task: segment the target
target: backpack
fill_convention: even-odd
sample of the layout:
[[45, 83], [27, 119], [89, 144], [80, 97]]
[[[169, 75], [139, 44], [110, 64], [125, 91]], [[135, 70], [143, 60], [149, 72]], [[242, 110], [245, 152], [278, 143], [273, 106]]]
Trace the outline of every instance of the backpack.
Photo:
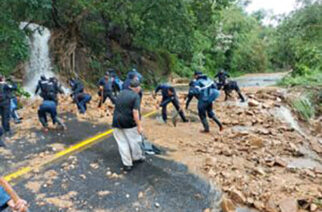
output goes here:
[[199, 99], [205, 102], [212, 102], [216, 100], [219, 96], [220, 94], [218, 90], [217, 91], [217, 87], [211, 79], [205, 76], [198, 79], [195, 87], [197, 88], [199, 95]]
[[50, 100], [55, 101], [56, 99], [55, 84], [51, 82], [47, 82], [49, 81], [45, 82], [42, 85], [43, 98], [46, 100]]

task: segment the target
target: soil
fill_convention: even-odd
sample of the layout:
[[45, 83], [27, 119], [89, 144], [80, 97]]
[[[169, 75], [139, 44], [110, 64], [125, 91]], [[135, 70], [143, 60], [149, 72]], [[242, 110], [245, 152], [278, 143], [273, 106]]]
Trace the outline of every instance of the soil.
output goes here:
[[[211, 133], [202, 135], [199, 131], [203, 128], [199, 122], [178, 123], [176, 127], [172, 126], [171, 121], [167, 124], [161, 124], [156, 120], [149, 119], [144, 122], [145, 131], [149, 139], [159, 145], [168, 148], [170, 157], [187, 165], [191, 171], [203, 176], [222, 189], [226, 195], [235, 205], [246, 206], [263, 211], [291, 211], [295, 204], [297, 209], [316, 211], [322, 210], [322, 170], [321, 145], [318, 140], [322, 138], [321, 132], [316, 132], [314, 137], [309, 134], [313, 129], [294, 128], [293, 124], [283, 118], [278, 111], [286, 108], [286, 99], [289, 93], [279, 88], [253, 88], [242, 89], [248, 98], [248, 103], [238, 103], [237, 100], [224, 102], [222, 98], [218, 100], [214, 106], [215, 112], [224, 125], [224, 131], [220, 132], [215, 124], [211, 122]], [[187, 115], [191, 118], [197, 115], [188, 111]], [[190, 108], [196, 112], [196, 103]], [[320, 121], [319, 126], [314, 128], [318, 129], [322, 128]], [[182, 103], [184, 94], [181, 94]], [[289, 204], [292, 200], [294, 204]]]
[[[226, 102], [223, 101], [223, 95], [214, 105], [214, 110], [224, 126], [224, 131], [220, 132], [216, 124], [210, 121], [211, 133], [203, 134], [199, 132], [202, 127], [198, 119], [195, 99], [186, 113], [191, 122], [187, 123], [178, 122], [175, 128], [171, 122], [171, 112], [169, 112], [169, 120], [167, 124], [161, 124], [158, 118], [149, 118], [144, 120], [145, 135], [154, 143], [167, 149], [167, 155], [163, 157], [172, 159], [188, 166], [191, 172], [203, 177], [224, 192], [223, 203], [223, 211], [230, 211], [240, 206], [271, 212], [280, 211], [322, 211], [322, 148], [321, 144], [322, 136], [321, 130], [322, 126], [319, 117], [309, 127], [288, 115], [284, 116], [288, 110], [287, 102], [290, 92], [281, 88], [269, 87], [262, 88], [256, 87], [243, 88], [243, 92], [248, 98], [248, 103], [239, 103], [237, 98]], [[96, 108], [99, 101], [97, 96], [93, 94], [93, 99], [90, 104], [86, 115], [78, 114], [77, 109], [68, 96], [60, 97], [59, 115], [64, 121], [72, 119], [68, 114], [76, 114], [75, 121], [90, 123], [94, 127], [111, 123], [113, 107], [109, 102], [100, 109]], [[26, 143], [36, 146], [40, 136], [41, 126], [37, 119], [36, 112], [41, 100], [36, 100], [32, 102], [28, 101], [23, 102], [24, 108], [18, 112], [24, 119], [22, 124], [14, 126], [15, 134], [11, 139], [5, 140], [9, 145], [22, 140]], [[51, 150], [31, 154], [20, 160], [16, 166], [26, 163], [33, 164], [41, 163], [56, 152], [64, 149], [65, 145], [57, 143], [47, 146]], [[70, 201], [77, 193], [72, 192], [63, 196], [52, 197], [43, 201], [63, 208], [70, 207]], [[53, 173], [45, 173], [46, 179], [32, 181], [26, 184], [26, 188], [36, 193], [43, 184], [50, 185], [57, 174]], [[144, 111], [156, 110], [160, 97], [156, 101], [146, 92], [142, 107]], [[10, 150], [4, 150], [0, 149], [2, 157], [9, 160], [17, 156]], [[180, 100], [183, 107], [185, 94], [179, 92]], [[99, 195], [109, 195], [109, 191], [100, 191]], [[91, 164], [91, 168], [95, 168], [96, 164]], [[56, 129], [53, 125], [50, 129]]]

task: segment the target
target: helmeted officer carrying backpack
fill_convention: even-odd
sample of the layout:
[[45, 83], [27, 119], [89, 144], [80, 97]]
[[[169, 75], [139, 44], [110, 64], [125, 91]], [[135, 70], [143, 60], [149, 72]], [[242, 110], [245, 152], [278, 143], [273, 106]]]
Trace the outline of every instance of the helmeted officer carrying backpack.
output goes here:
[[202, 132], [208, 133], [209, 131], [209, 125], [207, 120], [207, 116], [215, 121], [218, 126], [219, 126], [221, 132], [223, 128], [221, 123], [217, 118], [214, 113], [212, 108], [213, 104], [214, 101], [218, 98], [220, 94], [215, 83], [209, 78], [205, 75], [198, 71], [199, 72], [195, 72], [195, 79], [191, 93], [191, 94], [196, 96], [198, 99], [198, 113], [201, 121], [203, 125], [204, 129]]
[[57, 102], [56, 93], [55, 84], [53, 82], [49, 81], [46, 81], [48, 82], [43, 84], [43, 89], [42, 94], [43, 92], [43, 98], [44, 100], [48, 100]]

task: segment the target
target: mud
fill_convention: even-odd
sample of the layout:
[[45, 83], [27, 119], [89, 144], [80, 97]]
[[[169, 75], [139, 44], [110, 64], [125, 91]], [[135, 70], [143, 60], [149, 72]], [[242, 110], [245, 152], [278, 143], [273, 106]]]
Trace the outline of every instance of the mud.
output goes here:
[[[188, 123], [183, 123], [179, 120], [175, 128], [171, 123], [173, 113], [169, 110], [169, 123], [163, 124], [154, 117], [144, 120], [145, 134], [149, 140], [166, 150], [166, 154], [159, 157], [149, 157], [146, 163], [138, 165], [133, 172], [125, 174], [120, 169], [121, 165], [115, 142], [110, 140], [99, 143], [86, 150], [52, 165], [43, 170], [17, 182], [16, 188], [19, 193], [30, 202], [32, 211], [213, 211], [219, 211], [218, 205], [222, 197], [223, 202], [239, 211], [249, 211], [253, 209], [270, 212], [296, 208], [302, 211], [321, 210], [322, 194], [322, 177], [320, 144], [321, 136], [319, 122], [314, 122], [316, 127], [307, 129], [298, 120], [287, 106], [288, 91], [274, 87], [247, 87], [242, 90], [249, 102], [240, 104], [236, 96], [224, 103], [223, 96], [214, 104], [215, 113], [225, 126], [221, 133], [216, 125], [210, 121], [211, 134], [200, 134], [201, 125], [196, 114], [196, 100], [193, 101], [187, 115], [192, 120]], [[26, 103], [21, 113], [25, 119], [23, 124], [14, 126], [17, 135], [6, 141], [9, 148], [0, 152], [0, 174], [8, 173], [27, 164], [37, 164], [64, 148], [107, 129], [112, 117], [113, 106], [108, 103], [101, 109], [97, 108], [98, 98], [94, 97], [85, 116], [78, 114], [75, 105], [71, 105], [69, 97], [62, 97], [59, 113], [68, 126], [68, 131], [62, 132], [55, 130], [47, 134], [42, 133], [35, 111], [40, 102]], [[259, 85], [268, 85], [281, 76], [277, 74], [265, 76], [246, 76], [245, 86]], [[154, 110], [160, 101], [160, 96], [155, 100], [145, 92], [143, 107], [144, 112]], [[183, 107], [185, 92], [179, 92], [180, 101]]]

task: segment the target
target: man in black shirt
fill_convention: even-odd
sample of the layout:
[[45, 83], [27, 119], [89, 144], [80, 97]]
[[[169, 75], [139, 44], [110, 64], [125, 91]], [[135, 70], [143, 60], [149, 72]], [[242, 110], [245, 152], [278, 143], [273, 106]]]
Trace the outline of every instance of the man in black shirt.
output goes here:
[[142, 127], [140, 117], [140, 106], [141, 100], [139, 94], [141, 90], [139, 80], [133, 79], [130, 83], [129, 89], [122, 90], [116, 99], [112, 125], [114, 129], [113, 134], [118, 145], [119, 151], [125, 171], [130, 171], [133, 166], [133, 162], [142, 162], [145, 158], [141, 149], [139, 143], [142, 139], [143, 128]]

